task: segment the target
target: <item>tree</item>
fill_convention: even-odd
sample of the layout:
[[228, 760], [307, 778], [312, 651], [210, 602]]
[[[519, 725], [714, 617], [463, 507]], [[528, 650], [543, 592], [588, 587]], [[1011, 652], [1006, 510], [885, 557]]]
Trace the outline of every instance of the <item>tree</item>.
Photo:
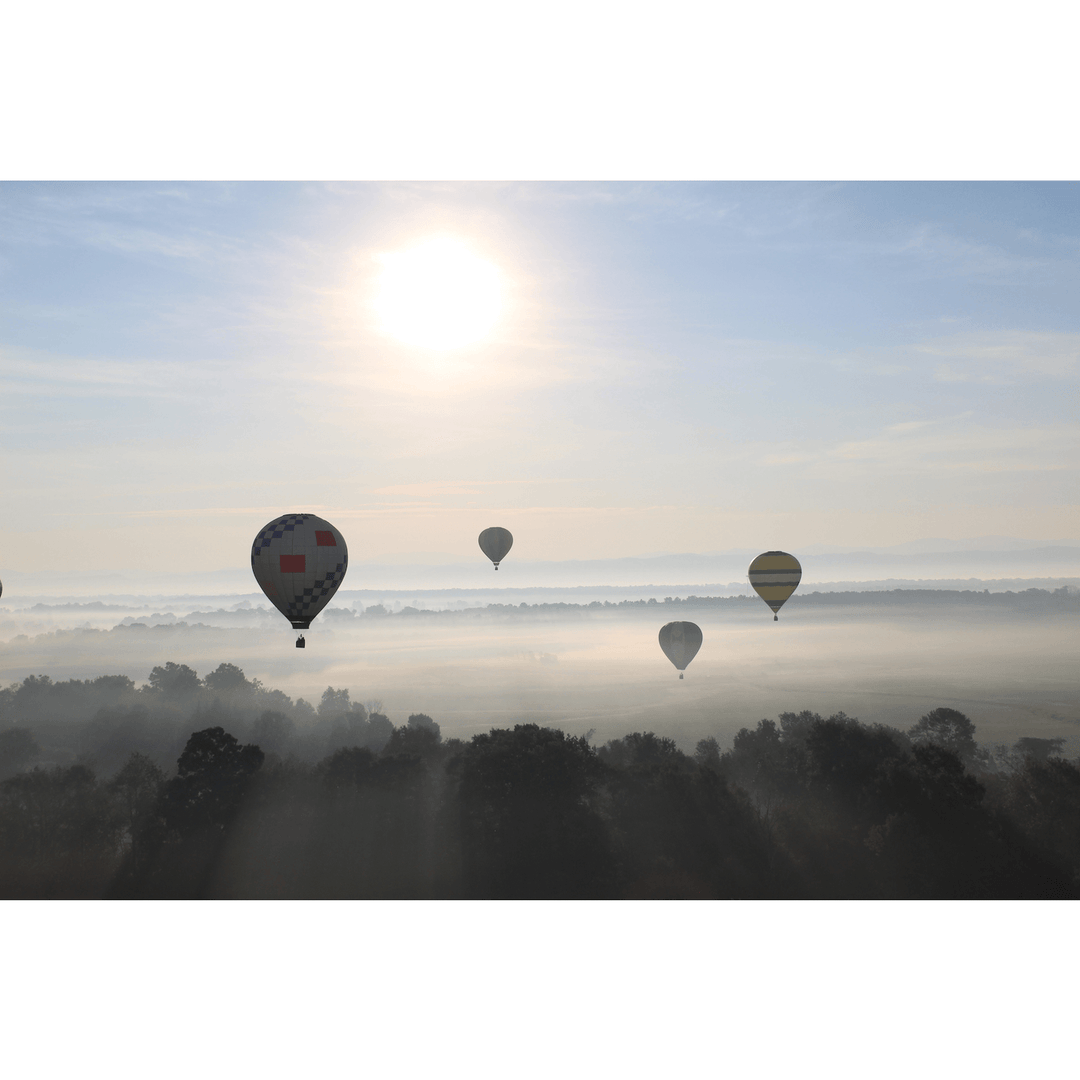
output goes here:
[[106, 793], [98, 784], [92, 770], [85, 765], [78, 764], [67, 767], [36, 768], [5, 780], [0, 786], [2, 836], [6, 846], [39, 863], [51, 863], [58, 869], [58, 860], [82, 863], [112, 860], [116, 853], [122, 823]]
[[698, 741], [694, 754], [694, 759], [700, 767], [709, 769], [719, 773], [721, 758], [719, 745], [715, 737], [709, 737]]
[[[773, 720], [762, 719], [753, 731], [743, 727], [734, 737], [732, 750], [721, 756], [719, 772], [728, 782], [742, 789], [750, 796], [761, 822], [767, 825], [777, 810], [797, 798], [800, 791], [808, 727], [794, 714], [781, 714], [781, 724], [788, 717], [787, 725], [781, 730]], [[791, 718], [795, 718], [796, 726], [792, 725]]]
[[475, 736], [463, 750], [453, 767], [457, 776], [467, 890], [471, 895], [489, 898], [565, 898], [609, 895], [613, 868], [604, 826], [596, 805], [605, 769], [585, 740], [567, 736], [561, 731], [528, 724]]
[[251, 687], [242, 670], [238, 666], [223, 662], [219, 667], [205, 677], [204, 682], [208, 690], [216, 694], [233, 694]]
[[841, 812], [849, 821], [875, 821], [895, 805], [896, 787], [892, 782], [894, 772], [908, 760], [909, 752], [899, 733], [881, 725], [866, 725], [841, 713], [813, 723], [805, 743], [808, 754], [808, 788], [819, 804]]
[[0, 733], [0, 779], [11, 775], [33, 760], [41, 752], [34, 735], [28, 728], [12, 727]]
[[786, 712], [779, 714], [781, 736], [785, 744], [792, 746], [803, 746], [813, 725], [821, 722], [823, 718], [818, 714], [808, 710], [804, 710], [798, 713]]
[[165, 780], [165, 773], [152, 759], [138, 752], [132, 752], [124, 765], [108, 783], [107, 788], [118, 804], [125, 831], [122, 843], [131, 853], [137, 863], [143, 853], [144, 839], [152, 820]]
[[153, 668], [148, 678], [150, 690], [167, 700], [177, 702], [192, 698], [202, 687], [197, 673], [186, 665], [179, 664], [169, 661], [163, 667], [157, 666]]
[[251, 734], [257, 745], [280, 755], [284, 755], [292, 746], [296, 738], [296, 723], [279, 710], [264, 710], [254, 724]]
[[693, 760], [678, 750], [673, 741], [645, 732], [609, 742], [598, 754], [610, 768], [604, 787], [604, 815], [623, 883], [620, 894], [633, 898], [700, 898], [760, 895], [767, 868], [762, 847], [763, 837], [749, 799], [741, 792], [732, 792], [722, 776], [723, 762], [715, 739], [702, 740]]
[[7, 687], [0, 689], [0, 724], [6, 724], [12, 722], [15, 718], [15, 696], [19, 683], [13, 683]]
[[[322, 718], [333, 718], [349, 712], [353, 709], [353, 704], [350, 699], [350, 693], [348, 689], [338, 689], [328, 686], [323, 693], [318, 709], [318, 715]], [[363, 713], [363, 705], [357, 706]]]
[[995, 794], [997, 802], [1007, 816], [1039, 852], [1052, 861], [1072, 882], [1075, 890], [1080, 884], [1080, 767], [1058, 756], [1037, 757], [1029, 755], [1022, 758], [1019, 766], [1002, 779]]
[[411, 729], [415, 728], [428, 730], [433, 732], [437, 739], [441, 737], [441, 732], [440, 725], [429, 716], [420, 712], [420, 714], [411, 714], [408, 718], [407, 727]]
[[393, 724], [388, 717], [378, 711], [368, 714], [367, 721], [366, 745], [377, 752], [382, 750], [390, 740], [394, 730]]
[[681, 766], [688, 764], [688, 759], [678, 748], [674, 740], [666, 737], [660, 737], [651, 732], [629, 734], [621, 739], [611, 740], [598, 751], [600, 760], [611, 766], [620, 768], [639, 767], [671, 763]]
[[37, 719], [47, 712], [53, 686], [52, 680], [47, 675], [35, 676], [31, 675], [26, 677], [21, 684], [13, 684], [14, 693], [10, 703], [10, 711], [16, 719], [24, 722], [31, 719]]
[[317, 872], [324, 882], [325, 895], [365, 897], [421, 896], [427, 891], [436, 860], [442, 851], [433, 834], [436, 805], [432, 799], [428, 771], [416, 755], [377, 757], [370, 749], [355, 746], [338, 750], [318, 767], [330, 797], [317, 828], [319, 840], [315, 858], [322, 863]]
[[337, 790], [361, 786], [371, 775], [376, 765], [376, 756], [371, 750], [359, 747], [339, 748], [321, 767], [327, 785], [333, 790]]
[[1063, 737], [1051, 738], [1022, 737], [1014, 744], [1013, 752], [1021, 761], [1028, 760], [1043, 763], [1054, 757], [1061, 757], [1066, 741]]
[[134, 703], [137, 690], [132, 679], [124, 675], [104, 675], [92, 680], [87, 680], [83, 686], [90, 703], [100, 708]]
[[972, 762], [977, 755], [978, 747], [974, 737], [976, 728], [972, 721], [963, 713], [947, 707], [940, 707], [921, 717], [919, 721], [909, 729], [908, 735], [912, 743], [917, 746], [932, 743], [951, 751], [966, 763]]
[[237, 810], [249, 781], [263, 764], [264, 752], [256, 745], [240, 745], [237, 739], [218, 726], [192, 733], [177, 763], [177, 776], [165, 786], [164, 815], [168, 827], [184, 833], [202, 829], [223, 830]]
[[438, 725], [433, 723], [432, 726], [410, 724], [406, 726], [393, 729], [390, 738], [382, 749], [383, 756], [394, 756], [409, 755], [427, 759], [433, 757], [438, 751], [441, 741]]

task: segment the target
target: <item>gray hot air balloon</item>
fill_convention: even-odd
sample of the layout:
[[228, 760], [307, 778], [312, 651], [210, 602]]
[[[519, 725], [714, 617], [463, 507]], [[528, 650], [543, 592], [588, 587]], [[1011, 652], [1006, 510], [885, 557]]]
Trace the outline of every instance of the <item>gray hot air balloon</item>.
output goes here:
[[679, 678], [683, 679], [683, 672], [700, 649], [703, 639], [702, 630], [693, 622], [673, 622], [663, 626], [659, 632], [659, 643], [666, 656], [680, 672]]
[[[348, 552], [343, 536], [333, 525], [313, 514], [296, 513], [285, 515], [267, 524], [256, 537], [252, 547], [251, 562], [254, 576], [265, 594], [296, 630], [305, 630], [333, 596], [343, 580], [348, 565]], [[302, 633], [296, 643], [298, 648], [306, 647]]]
[[492, 560], [496, 571], [498, 570], [500, 561], [505, 557], [512, 547], [513, 541], [512, 535], [507, 529], [500, 527], [490, 527], [481, 532], [478, 539], [480, 548], [488, 558]]
[[0, 582], [0, 596], [2, 596], [3, 589], [2, 584], [2, 582]]

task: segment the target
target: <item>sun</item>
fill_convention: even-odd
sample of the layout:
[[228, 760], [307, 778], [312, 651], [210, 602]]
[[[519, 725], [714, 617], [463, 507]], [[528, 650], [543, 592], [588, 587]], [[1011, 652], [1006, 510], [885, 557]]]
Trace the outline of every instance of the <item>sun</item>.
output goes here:
[[489, 333], [499, 318], [503, 305], [503, 276], [495, 265], [476, 255], [465, 243], [451, 238], [439, 237], [424, 241], [404, 250], [376, 256], [382, 265], [374, 304], [381, 331], [405, 344], [431, 350], [446, 351], [477, 343]]

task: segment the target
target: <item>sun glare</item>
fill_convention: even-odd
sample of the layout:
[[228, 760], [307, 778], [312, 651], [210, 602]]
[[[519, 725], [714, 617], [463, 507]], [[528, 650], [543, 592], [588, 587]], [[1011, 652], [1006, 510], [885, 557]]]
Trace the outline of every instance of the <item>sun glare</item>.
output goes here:
[[451, 350], [478, 342], [492, 329], [502, 309], [503, 291], [502, 275], [496, 266], [474, 254], [464, 243], [448, 238], [434, 238], [403, 251], [378, 255], [382, 269], [374, 304], [383, 332], [406, 344], [438, 351]]

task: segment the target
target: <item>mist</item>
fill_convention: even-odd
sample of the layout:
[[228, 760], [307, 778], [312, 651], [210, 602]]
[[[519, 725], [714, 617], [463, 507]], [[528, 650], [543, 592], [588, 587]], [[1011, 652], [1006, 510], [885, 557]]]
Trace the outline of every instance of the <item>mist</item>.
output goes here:
[[[688, 749], [709, 736], [728, 746], [738, 729], [785, 710], [841, 711], [869, 722], [906, 727], [929, 709], [945, 704], [969, 714], [983, 743], [1010, 743], [1023, 736], [1065, 739], [1070, 753], [1080, 752], [1080, 705], [1075, 690], [1075, 622], [1080, 603], [1075, 587], [1059, 586], [1057, 591], [917, 591], [809, 593], [791, 598], [776, 623], [757, 597], [676, 597], [642, 600], [500, 604], [431, 611], [391, 602], [331, 606], [313, 624], [305, 651], [293, 648], [294, 636], [276, 610], [245, 598], [224, 606], [218, 596], [192, 608], [166, 598], [36, 604], [22, 611], [0, 610], [0, 684], [11, 685], [31, 675], [47, 675], [55, 681], [121, 674], [143, 685], [154, 667], [172, 662], [189, 666], [202, 677], [224, 663], [239, 666], [249, 680], [317, 705], [327, 687], [348, 689], [355, 701], [377, 700], [395, 724], [418, 712], [435, 717], [446, 736], [466, 739], [495, 727], [534, 722], [601, 741], [650, 730]], [[661, 625], [677, 619], [697, 622], [705, 642], [681, 682], [655, 640]]]

